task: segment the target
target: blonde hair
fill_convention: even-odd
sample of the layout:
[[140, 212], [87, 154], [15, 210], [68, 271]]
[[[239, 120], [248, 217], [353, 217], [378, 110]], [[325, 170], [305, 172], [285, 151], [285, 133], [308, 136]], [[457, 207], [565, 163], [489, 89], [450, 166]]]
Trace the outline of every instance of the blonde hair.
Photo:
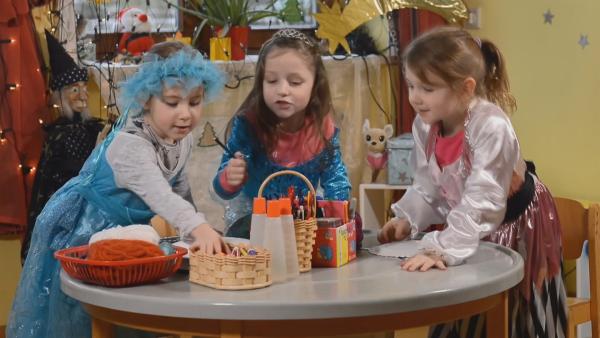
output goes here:
[[510, 91], [509, 81], [503, 56], [497, 47], [490, 41], [476, 39], [467, 31], [454, 27], [447, 26], [433, 29], [421, 35], [411, 42], [403, 54], [403, 68], [409, 68], [423, 82], [430, 83], [426, 74], [432, 74], [438, 76], [454, 89], [458, 90], [459, 87], [466, 78], [471, 77], [476, 81], [475, 95], [482, 97], [498, 105], [506, 112], [513, 112], [516, 108], [516, 102]]

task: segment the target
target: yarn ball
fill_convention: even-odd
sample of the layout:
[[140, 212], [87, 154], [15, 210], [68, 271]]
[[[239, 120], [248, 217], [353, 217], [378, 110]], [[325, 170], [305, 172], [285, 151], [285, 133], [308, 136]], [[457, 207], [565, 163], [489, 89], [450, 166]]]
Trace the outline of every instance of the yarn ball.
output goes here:
[[163, 252], [158, 245], [140, 240], [118, 239], [108, 239], [95, 242], [89, 245], [88, 254], [88, 259], [92, 260], [113, 261], [121, 261], [133, 259], [146, 258], [151, 257], [164, 256]]

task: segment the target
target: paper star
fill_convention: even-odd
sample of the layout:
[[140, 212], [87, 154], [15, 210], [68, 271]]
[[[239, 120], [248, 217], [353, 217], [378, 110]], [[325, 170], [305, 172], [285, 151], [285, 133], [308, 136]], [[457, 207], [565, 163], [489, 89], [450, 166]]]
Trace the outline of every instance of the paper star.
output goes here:
[[552, 21], [555, 15], [553, 15], [549, 8], [543, 15], [544, 19], [544, 24], [549, 23], [547, 24], [552, 24]]
[[588, 45], [589, 45], [588, 37], [586, 33], [586, 35], [580, 34], [580, 38], [578, 43], [582, 48], [583, 49]]
[[342, 19], [342, 12], [339, 4], [336, 0], [330, 8], [326, 4], [321, 4], [320, 13], [313, 14], [320, 27], [317, 29], [316, 34], [319, 38], [328, 40], [329, 44], [329, 51], [332, 55], [336, 50], [337, 46], [341, 44], [348, 54], [351, 51], [348, 43], [344, 37], [351, 32], [353, 28], [348, 27], [348, 23]]

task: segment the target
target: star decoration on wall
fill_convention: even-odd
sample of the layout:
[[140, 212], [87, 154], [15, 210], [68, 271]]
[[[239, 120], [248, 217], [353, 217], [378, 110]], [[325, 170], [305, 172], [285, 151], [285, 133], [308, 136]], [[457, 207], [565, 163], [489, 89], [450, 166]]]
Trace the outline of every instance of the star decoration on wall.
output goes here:
[[552, 24], [553, 19], [555, 15], [553, 15], [549, 8], [543, 15], [544, 19], [544, 24]]
[[578, 43], [582, 48], [583, 50], [588, 44], [589, 46], [588, 36], [589, 35], [580, 34], [580, 38]]
[[316, 32], [317, 37], [328, 40], [329, 44], [329, 51], [332, 55], [334, 53], [338, 45], [342, 45], [346, 52], [350, 55], [350, 48], [345, 36], [359, 25], [352, 25], [342, 19], [342, 10], [339, 3], [336, 0], [330, 7], [325, 4], [320, 5], [320, 12], [313, 15], [319, 24], [319, 27]]

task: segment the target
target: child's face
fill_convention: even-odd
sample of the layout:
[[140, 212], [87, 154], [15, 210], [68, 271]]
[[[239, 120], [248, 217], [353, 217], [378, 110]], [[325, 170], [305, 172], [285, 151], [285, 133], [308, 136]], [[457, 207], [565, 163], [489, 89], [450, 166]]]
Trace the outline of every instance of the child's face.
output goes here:
[[204, 92], [203, 87], [198, 87], [188, 92], [181, 89], [178, 85], [170, 88], [163, 88], [162, 96], [153, 96], [146, 105], [146, 108], [149, 112], [144, 116], [145, 120], [153, 129], [157, 135], [167, 142], [172, 143], [183, 138], [192, 131], [201, 117], [202, 113], [202, 104]]
[[433, 124], [441, 121], [446, 129], [447, 127], [449, 132], [455, 127], [462, 124], [464, 120], [464, 111], [466, 108], [463, 103], [462, 105], [459, 94], [439, 77], [431, 73], [427, 74], [428, 82], [422, 82], [410, 68], [406, 67], [405, 73], [409, 96], [409, 101], [415, 111], [422, 119], [426, 124]]
[[304, 112], [310, 100], [315, 78], [315, 72], [314, 68], [304, 56], [293, 49], [286, 48], [272, 50], [266, 57], [265, 64], [265, 71], [263, 83], [263, 97], [266, 104], [280, 120], [288, 130], [297, 130], [304, 124]]

